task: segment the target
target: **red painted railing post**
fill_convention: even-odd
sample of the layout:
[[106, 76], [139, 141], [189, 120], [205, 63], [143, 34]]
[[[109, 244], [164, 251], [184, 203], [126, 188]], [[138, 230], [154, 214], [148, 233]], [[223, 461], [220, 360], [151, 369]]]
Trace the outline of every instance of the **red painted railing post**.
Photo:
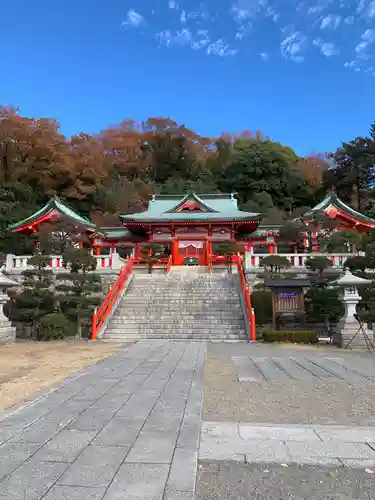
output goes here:
[[131, 276], [132, 272], [133, 259], [129, 258], [126, 264], [121, 270], [119, 275], [113, 284], [109, 289], [102, 304], [98, 309], [94, 311], [92, 318], [92, 327], [91, 336], [92, 340], [96, 340], [99, 332], [104, 323], [111, 315], [113, 306], [123, 290], [129, 277]]
[[246, 280], [242, 266], [241, 260], [238, 256], [237, 262], [237, 266], [240, 282], [241, 289], [245, 303], [246, 312], [249, 323], [250, 335], [250, 341], [256, 341], [256, 327], [255, 314], [251, 304], [250, 293], [249, 289], [247, 285]]

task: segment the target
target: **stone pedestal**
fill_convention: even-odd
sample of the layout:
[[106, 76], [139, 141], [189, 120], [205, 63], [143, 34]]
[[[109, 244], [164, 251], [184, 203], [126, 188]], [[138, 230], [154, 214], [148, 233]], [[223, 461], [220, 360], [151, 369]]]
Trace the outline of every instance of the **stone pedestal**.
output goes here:
[[8, 320], [6, 325], [6, 323], [1, 323], [0, 326], [0, 343], [5, 342], [14, 342], [16, 338], [16, 328], [12, 326], [10, 322]]
[[3, 308], [5, 303], [8, 302], [9, 298], [7, 294], [7, 289], [15, 286], [19, 286], [19, 283], [9, 279], [0, 273], [0, 343], [5, 342], [14, 342], [16, 337], [16, 328], [12, 326], [12, 325], [8, 318], [4, 315]]
[[[345, 307], [345, 312], [341, 320], [338, 325], [338, 331], [341, 337], [341, 346], [344, 347], [348, 345], [352, 338], [356, 335], [353, 341], [351, 342], [350, 347], [366, 347], [366, 341], [362, 331], [358, 331], [360, 327], [360, 324], [354, 316], [356, 313], [356, 305], [360, 302], [361, 298], [358, 292], [358, 286], [371, 284], [370, 280], [365, 279], [355, 276], [348, 270], [346, 270], [345, 275], [333, 283], [339, 286], [341, 290], [340, 297]], [[365, 323], [363, 327], [371, 342], [373, 341], [373, 333], [367, 330], [367, 326]]]

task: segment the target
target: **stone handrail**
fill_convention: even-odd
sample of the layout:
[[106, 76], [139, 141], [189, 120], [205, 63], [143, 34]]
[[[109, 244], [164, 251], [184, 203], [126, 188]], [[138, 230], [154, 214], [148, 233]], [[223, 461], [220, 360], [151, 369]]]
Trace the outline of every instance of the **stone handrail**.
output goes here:
[[[305, 266], [306, 260], [313, 257], [322, 256], [326, 257], [331, 260], [333, 268], [341, 269], [348, 258], [354, 255], [350, 253], [304, 253], [302, 254], [295, 253], [291, 254], [275, 254], [287, 258], [291, 264], [291, 268], [295, 269], [304, 268]], [[254, 254], [249, 252], [245, 252], [245, 270], [258, 269], [262, 269], [261, 263], [262, 259], [271, 254]]]
[[[21, 255], [7, 254], [4, 269], [7, 273], [20, 273], [25, 270], [33, 268], [28, 263], [29, 259], [33, 256], [29, 255]], [[97, 260], [97, 271], [104, 270], [116, 270], [121, 269], [126, 261], [120, 257], [116, 252], [111, 255], [96, 255], [92, 256]], [[50, 264], [48, 267], [53, 270], [59, 271], [64, 269], [63, 264], [63, 259], [61, 255], [50, 255]]]

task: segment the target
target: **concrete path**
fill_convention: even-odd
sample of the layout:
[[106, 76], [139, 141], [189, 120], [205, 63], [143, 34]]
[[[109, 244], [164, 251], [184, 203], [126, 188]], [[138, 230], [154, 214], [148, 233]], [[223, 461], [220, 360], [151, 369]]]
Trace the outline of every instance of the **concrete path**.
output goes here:
[[293, 357], [289, 356], [263, 357], [232, 357], [239, 382], [267, 383], [284, 383], [291, 380], [315, 383], [321, 381], [343, 381], [353, 384], [363, 384], [375, 381], [375, 365], [364, 368], [360, 366], [352, 359], [348, 358], [320, 356], [315, 353], [315, 356], [303, 356]]
[[189, 344], [154, 342], [136, 344], [119, 355], [108, 358], [102, 363], [91, 367], [79, 376], [68, 381], [55, 391], [0, 421], [0, 499], [5, 500], [142, 500], [174, 500], [193, 499], [196, 479], [197, 460], [203, 393], [203, 377], [205, 348], [203, 344]]
[[375, 468], [375, 427], [367, 427], [332, 425], [293, 425], [255, 424], [227, 422], [204, 422], [202, 427], [199, 459], [211, 461], [233, 461], [245, 463], [272, 463], [287, 464], [291, 463], [356, 468]]

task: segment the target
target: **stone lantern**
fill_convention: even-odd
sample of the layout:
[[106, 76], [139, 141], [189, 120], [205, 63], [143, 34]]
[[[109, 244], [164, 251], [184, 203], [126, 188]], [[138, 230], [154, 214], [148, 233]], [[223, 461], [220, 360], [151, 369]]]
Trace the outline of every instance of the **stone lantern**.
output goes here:
[[14, 342], [16, 335], [16, 328], [12, 327], [11, 323], [8, 318], [4, 314], [3, 309], [4, 305], [8, 302], [9, 298], [7, 294], [7, 289], [20, 286], [19, 283], [7, 277], [0, 271], [0, 342]]
[[[340, 287], [340, 292], [339, 297], [342, 301], [345, 307], [345, 312], [339, 323], [339, 331], [341, 334], [341, 347], [347, 345], [358, 331], [360, 327], [359, 323], [355, 317], [357, 304], [360, 302], [361, 298], [357, 287], [370, 284], [371, 280], [366, 279], [355, 276], [348, 270], [346, 270], [344, 275], [333, 283], [335, 285]], [[351, 347], [365, 346], [366, 344], [363, 334], [360, 332], [351, 343]], [[370, 334], [365, 330], [371, 341], [374, 335]]]

